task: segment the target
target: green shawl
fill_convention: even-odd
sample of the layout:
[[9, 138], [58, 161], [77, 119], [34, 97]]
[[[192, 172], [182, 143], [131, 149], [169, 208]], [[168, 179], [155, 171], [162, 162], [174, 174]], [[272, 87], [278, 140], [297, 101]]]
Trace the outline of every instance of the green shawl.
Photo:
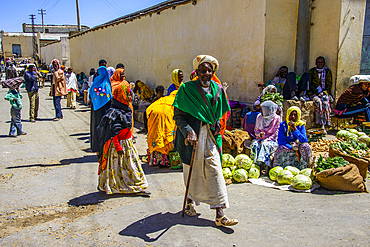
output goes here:
[[[208, 104], [204, 101], [196, 85], [197, 82], [199, 86], [200, 84], [199, 79], [195, 81], [189, 81], [181, 85], [177, 93], [173, 106], [191, 115], [201, 121], [211, 125], [211, 126], [216, 122], [228, 111], [230, 111], [230, 107], [226, 95], [223, 89], [219, 98], [213, 107], [211, 102], [216, 95], [217, 90], [219, 86], [212, 80], [210, 85], [211, 91], [210, 95], [204, 92]], [[222, 147], [222, 138], [220, 134], [219, 133], [215, 138], [218, 149]]]

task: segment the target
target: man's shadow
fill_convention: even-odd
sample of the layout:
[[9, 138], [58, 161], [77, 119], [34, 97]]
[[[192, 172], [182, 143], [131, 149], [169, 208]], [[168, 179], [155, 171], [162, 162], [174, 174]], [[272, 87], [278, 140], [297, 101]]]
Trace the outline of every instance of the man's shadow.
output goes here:
[[[140, 238], [146, 242], [155, 242], [162, 236], [172, 227], [177, 225], [181, 225], [201, 227], [209, 227], [216, 228], [222, 231], [223, 233], [230, 234], [234, 233], [234, 229], [223, 227], [217, 227], [213, 221], [201, 218], [199, 218], [200, 213], [193, 217], [181, 217], [181, 210], [180, 212], [174, 213], [167, 212], [163, 214], [164, 213], [159, 213], [146, 217], [135, 222], [128, 226], [124, 229], [119, 232], [119, 235], [126, 236], [136, 237]], [[147, 236], [150, 234], [153, 234], [158, 232], [162, 231], [158, 236], [154, 237]]]

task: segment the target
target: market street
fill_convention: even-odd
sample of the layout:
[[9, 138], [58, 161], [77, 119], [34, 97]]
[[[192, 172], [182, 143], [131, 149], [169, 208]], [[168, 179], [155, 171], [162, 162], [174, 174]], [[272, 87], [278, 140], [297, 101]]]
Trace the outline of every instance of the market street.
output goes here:
[[[29, 102], [25, 90], [21, 89], [23, 100], [22, 118], [23, 130], [29, 134], [15, 138], [8, 137], [10, 104], [3, 99], [8, 90], [4, 88], [0, 89], [0, 136], [1, 140], [0, 173], [0, 246], [20, 246], [101, 246], [105, 245], [116, 246], [288, 246], [367, 246], [370, 239], [369, 203], [370, 197], [369, 193], [355, 193], [333, 192], [319, 188], [312, 193], [299, 193], [282, 191], [246, 183], [227, 185], [230, 204], [230, 209], [225, 210], [226, 215], [239, 220], [239, 224], [232, 228], [216, 227], [214, 223], [214, 212], [205, 204], [195, 208], [200, 215], [193, 218], [186, 216], [182, 219], [181, 212], [184, 190], [182, 171], [165, 168], [155, 168], [142, 164], [149, 183], [150, 198], [137, 196], [110, 195], [97, 191], [97, 156], [87, 151], [89, 147], [89, 134], [90, 108], [79, 103], [76, 110], [65, 109], [66, 100], [62, 100], [64, 119], [53, 123], [54, 113], [52, 98], [48, 96], [50, 88], [47, 81], [48, 86], [39, 90], [40, 98], [39, 121], [32, 123], [28, 121]], [[136, 145], [140, 155], [146, 155], [146, 135], [136, 134], [138, 138]], [[141, 128], [134, 128], [136, 132]]]

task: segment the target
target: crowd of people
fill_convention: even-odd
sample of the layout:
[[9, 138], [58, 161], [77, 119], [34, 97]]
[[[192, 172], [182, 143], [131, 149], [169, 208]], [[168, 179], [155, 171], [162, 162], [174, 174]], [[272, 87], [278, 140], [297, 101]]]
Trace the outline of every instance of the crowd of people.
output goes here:
[[[185, 213], [190, 216], [197, 215], [194, 204], [206, 203], [216, 210], [216, 226], [232, 226], [239, 222], [235, 219], [228, 219], [222, 210], [229, 207], [226, 187], [221, 165], [222, 155], [222, 141], [230, 108], [226, 88], [215, 74], [219, 67], [217, 59], [208, 55], [199, 55], [193, 61], [194, 70], [189, 81], [184, 82], [184, 72], [180, 69], [175, 69], [168, 78], [171, 83], [167, 91], [160, 85], [153, 90], [139, 79], [134, 83], [126, 81], [124, 64], [118, 63], [115, 68], [107, 66], [107, 61], [103, 59], [99, 61], [97, 70], [91, 68], [88, 78], [83, 72], [76, 75], [72, 67], [66, 68], [55, 58], [48, 68], [52, 74], [50, 94], [53, 98], [55, 113], [54, 122], [63, 119], [61, 98], [67, 96], [67, 108], [76, 109], [77, 96], [87, 93], [87, 103], [91, 106], [90, 121], [90, 149], [99, 156], [98, 189], [108, 194], [117, 193], [132, 193], [142, 196], [149, 196], [148, 184], [135, 144], [133, 112], [139, 108], [145, 108], [143, 133], [147, 133], [147, 160], [150, 166], [171, 167], [170, 152], [177, 152], [182, 162], [184, 182], [187, 189]], [[245, 115], [242, 128], [254, 139], [250, 146], [252, 160], [262, 167], [262, 173], [268, 175], [269, 169], [278, 165], [284, 167], [289, 165], [302, 169], [308, 166], [312, 153], [307, 139], [305, 122], [301, 120], [301, 108], [294, 106], [289, 108], [284, 116], [282, 107], [272, 100], [264, 100], [266, 94], [281, 94], [284, 99], [289, 100], [314, 101], [316, 123], [322, 127], [330, 124], [332, 77], [331, 71], [327, 68], [323, 57], [317, 57], [316, 66], [299, 77], [284, 66], [280, 68], [275, 78], [268, 82], [253, 106], [254, 113]], [[6, 74], [7, 80], [2, 84], [10, 89], [5, 98], [11, 105], [11, 124], [9, 136], [25, 135], [21, 122], [22, 96], [19, 91], [19, 86], [24, 82], [30, 103], [29, 119], [31, 123], [38, 120], [39, 97], [38, 92], [40, 86], [36, 66], [29, 65], [23, 77], [18, 76], [13, 65], [9, 64]], [[368, 100], [370, 81], [362, 78], [345, 90], [339, 98], [333, 113], [339, 116], [351, 116], [365, 111], [368, 120], [370, 113]]]

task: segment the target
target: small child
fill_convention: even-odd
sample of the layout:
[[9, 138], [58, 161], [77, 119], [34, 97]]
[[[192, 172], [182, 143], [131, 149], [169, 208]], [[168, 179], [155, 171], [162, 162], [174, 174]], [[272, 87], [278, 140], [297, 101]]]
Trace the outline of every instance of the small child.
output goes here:
[[[27, 133], [22, 131], [21, 115], [22, 103], [22, 95], [19, 93], [18, 88], [10, 88], [8, 92], [4, 99], [9, 101], [11, 105], [11, 112], [10, 110], [11, 116], [11, 122], [9, 134], [9, 137], [17, 137], [18, 134], [19, 135], [26, 135]], [[16, 134], [17, 131], [17, 135]]]

